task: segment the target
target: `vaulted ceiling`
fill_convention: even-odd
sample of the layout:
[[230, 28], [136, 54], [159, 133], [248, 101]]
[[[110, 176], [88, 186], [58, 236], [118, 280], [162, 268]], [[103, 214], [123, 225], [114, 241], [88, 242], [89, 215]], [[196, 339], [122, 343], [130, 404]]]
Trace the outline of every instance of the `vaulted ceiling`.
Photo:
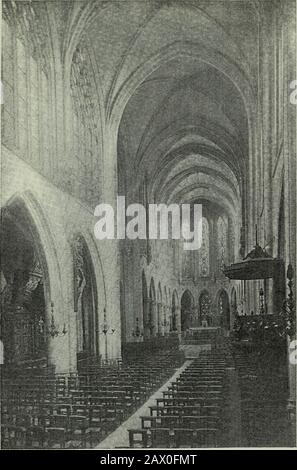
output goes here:
[[250, 0], [201, 1], [197, 0], [156, 0], [146, 1], [129, 0], [118, 2], [97, 1], [90, 4], [85, 27], [78, 44], [82, 52], [84, 48], [91, 51], [94, 74], [106, 120], [112, 116], [118, 121], [118, 153], [120, 180], [130, 193], [137, 189], [137, 185], [145, 176], [149, 184], [150, 199], [161, 202], [188, 202], [200, 200], [219, 205], [223, 210], [234, 218], [240, 217], [243, 204], [245, 177], [247, 173], [249, 149], [249, 130], [252, 102], [257, 95], [258, 77], [259, 28], [261, 17], [262, 2]]

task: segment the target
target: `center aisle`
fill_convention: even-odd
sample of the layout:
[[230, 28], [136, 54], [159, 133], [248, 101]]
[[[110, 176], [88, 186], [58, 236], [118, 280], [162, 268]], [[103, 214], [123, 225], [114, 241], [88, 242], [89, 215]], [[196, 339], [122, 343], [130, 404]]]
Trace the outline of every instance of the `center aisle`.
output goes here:
[[157, 398], [162, 398], [162, 392], [166, 390], [169, 386], [192, 362], [191, 360], [187, 360], [169, 379], [166, 383], [151, 396], [136, 412], [125, 421], [113, 432], [96, 447], [98, 449], [102, 449], [129, 448], [129, 438], [128, 429], [135, 428], [139, 427], [140, 416], [146, 415], [150, 413], [149, 407], [154, 405]]

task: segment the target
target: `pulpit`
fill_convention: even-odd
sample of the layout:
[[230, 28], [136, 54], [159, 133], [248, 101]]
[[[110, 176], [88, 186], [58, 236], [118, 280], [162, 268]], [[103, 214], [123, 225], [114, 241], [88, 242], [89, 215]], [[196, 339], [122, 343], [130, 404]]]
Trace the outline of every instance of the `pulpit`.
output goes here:
[[38, 318], [23, 309], [22, 311], [14, 311], [6, 312], [1, 319], [3, 340], [5, 359], [5, 363], [18, 363], [39, 358], [46, 356], [46, 341], [44, 333], [40, 331]]

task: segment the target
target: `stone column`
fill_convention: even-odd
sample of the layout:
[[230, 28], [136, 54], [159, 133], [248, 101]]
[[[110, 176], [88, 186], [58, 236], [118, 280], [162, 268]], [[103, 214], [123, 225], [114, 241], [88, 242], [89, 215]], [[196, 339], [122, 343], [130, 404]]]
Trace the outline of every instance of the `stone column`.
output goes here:
[[161, 332], [162, 336], [165, 336], [166, 326], [166, 306], [167, 305], [163, 304], [161, 306], [161, 318], [160, 316], [161, 322]]
[[144, 340], [145, 340], [149, 339], [151, 335], [149, 326], [151, 319], [151, 302], [152, 302], [150, 298], [146, 298], [148, 299], [145, 299], [146, 312], [146, 316], [144, 317], [143, 322], [144, 328], [143, 326], [144, 336]]
[[180, 307], [176, 307], [175, 311], [176, 321], [176, 325], [179, 341], [181, 341], [181, 309]]
[[157, 332], [157, 310], [158, 306], [156, 301], [152, 299], [151, 304], [151, 336], [156, 336]]
[[[121, 357], [121, 325], [120, 302], [120, 267], [119, 244], [117, 239], [107, 239], [98, 242], [100, 252], [102, 261], [107, 303], [106, 311], [108, 320], [110, 327], [114, 329], [114, 334], [110, 335], [108, 339], [108, 357], [111, 359], [116, 359]], [[118, 188], [117, 184], [117, 130], [112, 125], [107, 124], [103, 133], [104, 144], [103, 167], [103, 186], [102, 193], [103, 203], [110, 204], [114, 211], [114, 220], [116, 220], [117, 196], [117, 192]]]
[[157, 334], [160, 335], [161, 335], [162, 331], [162, 303], [160, 302], [158, 302], [157, 307]]

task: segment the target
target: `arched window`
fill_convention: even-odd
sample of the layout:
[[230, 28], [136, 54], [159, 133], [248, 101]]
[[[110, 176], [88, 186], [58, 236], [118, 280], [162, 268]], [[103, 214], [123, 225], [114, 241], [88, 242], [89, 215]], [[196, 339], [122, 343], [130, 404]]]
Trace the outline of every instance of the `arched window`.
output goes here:
[[190, 327], [194, 325], [194, 300], [193, 296], [189, 290], [186, 290], [183, 294], [181, 298], [181, 331], [185, 331]]
[[178, 301], [178, 297], [176, 292], [174, 289], [172, 296], [171, 318], [170, 329], [172, 331], [176, 331], [177, 329], [177, 313]]
[[218, 270], [224, 269], [223, 268], [227, 261], [227, 225], [221, 216], [220, 218], [219, 216], [217, 223], [217, 250]]
[[209, 225], [207, 219], [203, 217], [202, 220], [202, 243], [201, 247], [199, 251], [199, 274], [201, 277], [205, 277], [209, 275]]
[[206, 291], [202, 293], [201, 294], [199, 298], [199, 305], [200, 315], [203, 316], [209, 315], [210, 313], [211, 300], [208, 292]]
[[189, 250], [182, 250], [182, 279], [185, 281], [194, 279], [195, 261], [195, 259], [193, 255], [193, 251]]

